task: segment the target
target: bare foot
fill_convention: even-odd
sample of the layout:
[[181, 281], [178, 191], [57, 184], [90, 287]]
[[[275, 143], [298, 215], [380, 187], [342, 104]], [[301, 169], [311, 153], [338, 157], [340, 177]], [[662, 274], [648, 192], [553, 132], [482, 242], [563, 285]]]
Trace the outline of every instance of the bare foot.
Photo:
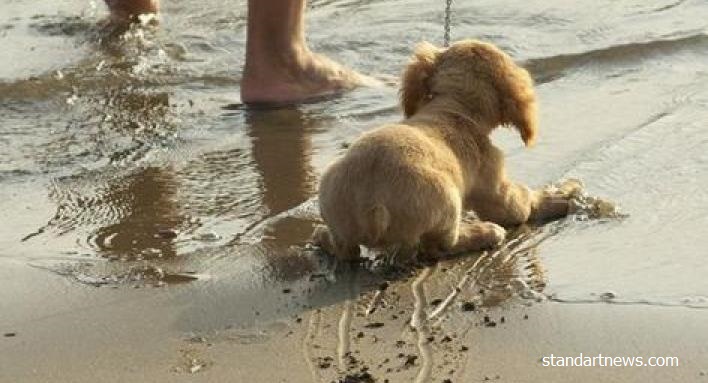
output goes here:
[[307, 51], [294, 58], [257, 63], [246, 63], [241, 84], [241, 98], [244, 103], [293, 103], [335, 94], [361, 86], [374, 86], [380, 84], [376, 79], [360, 74], [343, 66], [324, 56]]

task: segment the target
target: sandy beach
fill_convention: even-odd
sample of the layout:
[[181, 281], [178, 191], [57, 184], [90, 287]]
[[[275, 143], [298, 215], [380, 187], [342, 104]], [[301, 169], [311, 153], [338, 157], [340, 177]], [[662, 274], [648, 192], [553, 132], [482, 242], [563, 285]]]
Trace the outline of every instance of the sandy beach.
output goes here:
[[[704, 359], [708, 342], [703, 311], [678, 307], [658, 307], [646, 305], [535, 303], [529, 305], [510, 302], [500, 307], [470, 311], [457, 304], [438, 328], [432, 325], [422, 343], [406, 321], [410, 318], [414, 304], [409, 284], [391, 285], [384, 296], [401, 299], [365, 317], [372, 293], [356, 294], [342, 303], [332, 304], [267, 321], [252, 320], [251, 324], [236, 329], [219, 322], [227, 317], [210, 303], [207, 285], [165, 289], [145, 288], [127, 291], [78, 287], [57, 276], [48, 280], [43, 272], [19, 267], [3, 270], [3, 278], [11, 283], [9, 291], [17, 291], [28, 282], [11, 275], [47, 281], [42, 288], [32, 290], [20, 298], [6, 292], [1, 297], [8, 311], [21, 320], [2, 321], [3, 331], [11, 330], [17, 335], [3, 338], [2, 382], [123, 382], [127, 381], [244, 382], [334, 382], [347, 375], [363, 377], [359, 381], [412, 382], [429, 370], [429, 381], [475, 382], [490, 381], [520, 382], [541, 381], [604, 381], [615, 382], [704, 381], [706, 371]], [[542, 356], [577, 356], [581, 354], [596, 356], [669, 356], [679, 358], [679, 367], [542, 367]], [[342, 337], [347, 339], [349, 355], [340, 366]], [[361, 370], [367, 371], [372, 380], [364, 380]], [[298, 300], [281, 293], [285, 302]], [[485, 316], [497, 325], [491, 327], [485, 322]], [[237, 305], [225, 299], [220, 305]], [[348, 331], [341, 331], [344, 320]]]

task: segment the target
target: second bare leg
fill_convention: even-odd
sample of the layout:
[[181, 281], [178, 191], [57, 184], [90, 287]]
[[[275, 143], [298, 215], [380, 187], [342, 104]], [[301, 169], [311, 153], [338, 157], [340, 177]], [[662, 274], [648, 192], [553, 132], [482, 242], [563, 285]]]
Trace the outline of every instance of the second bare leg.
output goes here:
[[347, 68], [324, 56], [313, 53], [306, 44], [304, 17], [306, 0], [249, 0], [246, 57], [241, 86], [241, 98], [244, 103], [282, 103], [295, 102], [331, 94], [363, 85], [374, 85], [376, 81]]

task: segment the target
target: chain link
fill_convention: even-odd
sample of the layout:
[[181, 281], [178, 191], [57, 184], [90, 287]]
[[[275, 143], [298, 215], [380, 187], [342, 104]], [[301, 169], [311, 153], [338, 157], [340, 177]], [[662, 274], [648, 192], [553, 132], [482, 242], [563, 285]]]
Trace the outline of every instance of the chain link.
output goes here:
[[451, 16], [451, 8], [452, 0], [446, 0], [446, 4], [444, 22], [444, 37], [443, 41], [444, 47], [448, 47], [450, 43], [450, 38]]

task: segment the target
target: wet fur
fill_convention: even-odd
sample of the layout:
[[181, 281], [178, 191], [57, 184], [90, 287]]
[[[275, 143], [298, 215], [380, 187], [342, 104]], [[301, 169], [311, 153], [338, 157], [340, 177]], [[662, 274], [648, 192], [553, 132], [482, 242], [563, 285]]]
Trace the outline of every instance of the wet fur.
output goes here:
[[[327, 228], [319, 227], [314, 234], [315, 239], [325, 250], [341, 259], [355, 260], [359, 254], [359, 245], [375, 248], [398, 246], [413, 248], [420, 245], [430, 254], [449, 253], [492, 247], [503, 240], [505, 232], [499, 225], [516, 225], [531, 220], [543, 220], [565, 216], [568, 211], [568, 195], [550, 195], [510, 181], [506, 176], [502, 152], [492, 144], [489, 135], [496, 127], [506, 125], [516, 128], [526, 146], [533, 144], [537, 134], [536, 100], [530, 75], [507, 55], [493, 45], [473, 40], [463, 40], [444, 50], [425, 43], [419, 45], [402, 78], [401, 101], [406, 118], [399, 123], [385, 125], [362, 135], [348, 150], [345, 156], [332, 164], [324, 173], [319, 188], [320, 209]], [[465, 210], [473, 210], [482, 221], [468, 222], [462, 220]]]

